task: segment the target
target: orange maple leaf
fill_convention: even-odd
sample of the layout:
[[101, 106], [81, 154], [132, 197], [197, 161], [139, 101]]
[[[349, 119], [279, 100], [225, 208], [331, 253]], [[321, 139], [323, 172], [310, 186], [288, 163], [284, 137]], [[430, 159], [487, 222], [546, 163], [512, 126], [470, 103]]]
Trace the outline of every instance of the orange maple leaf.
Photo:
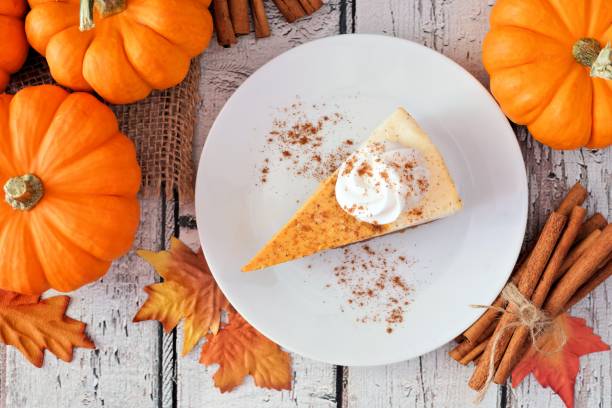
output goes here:
[[216, 334], [219, 330], [221, 318], [221, 310], [232, 311], [231, 306], [216, 283], [205, 260], [201, 249], [197, 254], [178, 239], [172, 238], [169, 251], [154, 252], [141, 250], [137, 253], [154, 267], [159, 274], [164, 278], [164, 282], [150, 285], [144, 288], [149, 297], [134, 318], [134, 322], [149, 320], [156, 320], [162, 323], [164, 330], [168, 332], [176, 327], [180, 320], [184, 320], [184, 341], [182, 355], [189, 353], [199, 340], [209, 332]]
[[5, 344], [15, 346], [34, 366], [41, 367], [44, 360], [44, 350], [47, 349], [63, 361], [70, 362], [73, 357], [73, 348], [78, 347], [93, 349], [95, 345], [85, 334], [86, 323], [75, 320], [64, 315], [71, 299], [67, 296], [57, 296], [41, 300], [38, 296], [22, 295], [0, 289], [0, 341]]
[[200, 363], [207, 365], [216, 364], [220, 366], [214, 376], [215, 386], [220, 389], [222, 393], [230, 391], [242, 383], [245, 377], [250, 374], [258, 387], [270, 388], [276, 390], [291, 389], [291, 359], [288, 353], [284, 352], [279, 346], [261, 334], [247, 322], [237, 313], [230, 313], [229, 322], [217, 335], [208, 335], [207, 340], [202, 349]]
[[[545, 388], [550, 387], [559, 395], [568, 408], [572, 408], [574, 404], [574, 389], [575, 381], [579, 368], [579, 357], [591, 353], [609, 350], [609, 346], [602, 341], [600, 337], [594, 334], [592, 329], [587, 326], [584, 319], [572, 317], [567, 314], [562, 314], [555, 319], [553, 327], [538, 339], [539, 352], [533, 345], [513, 371], [512, 376], [512, 386], [517, 387], [529, 373], [533, 373], [538, 382]], [[562, 336], [561, 333], [565, 334], [566, 342], [563, 347], [559, 347]]]

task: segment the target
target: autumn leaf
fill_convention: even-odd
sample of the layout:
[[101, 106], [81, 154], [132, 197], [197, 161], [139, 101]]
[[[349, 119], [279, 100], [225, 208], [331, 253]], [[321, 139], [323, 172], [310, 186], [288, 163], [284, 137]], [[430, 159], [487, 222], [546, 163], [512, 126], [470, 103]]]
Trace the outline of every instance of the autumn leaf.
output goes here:
[[[572, 408], [574, 404], [574, 389], [575, 381], [579, 368], [579, 357], [585, 355], [596, 352], [610, 350], [609, 346], [602, 341], [600, 337], [594, 334], [592, 329], [586, 326], [584, 319], [576, 318], [564, 313], [555, 319], [553, 327], [538, 339], [539, 351], [532, 346], [512, 373], [512, 386], [517, 387], [529, 373], [533, 373], [538, 382], [545, 388], [550, 387], [559, 395], [568, 408]], [[566, 336], [566, 342], [563, 347], [559, 347], [563, 337], [562, 333]]]
[[135, 322], [147, 320], [156, 320], [162, 323], [164, 330], [167, 332], [175, 328], [180, 321], [184, 320], [184, 341], [182, 355], [189, 353], [199, 340], [205, 336], [209, 331], [215, 334], [219, 331], [221, 316], [221, 310], [229, 311], [233, 309], [217, 285], [204, 258], [201, 249], [197, 254], [178, 239], [172, 238], [169, 251], [154, 252], [141, 250], [138, 254], [153, 266], [158, 273], [164, 278], [164, 282], [150, 285], [144, 288], [149, 297], [134, 318]]
[[87, 325], [64, 315], [71, 299], [67, 296], [57, 296], [41, 300], [36, 296], [26, 295], [0, 290], [0, 342], [16, 347], [34, 366], [41, 367], [44, 359], [44, 350], [47, 349], [63, 361], [70, 362], [73, 357], [73, 348], [78, 347], [93, 349], [95, 345], [84, 332]]
[[242, 383], [245, 377], [250, 374], [258, 387], [268, 388], [279, 390], [291, 388], [291, 360], [289, 354], [285, 352], [276, 344], [262, 335], [237, 313], [230, 313], [229, 324], [223, 327], [217, 335], [208, 335], [207, 340], [202, 349], [200, 361], [204, 365], [219, 364], [219, 368], [213, 377], [216, 387], [220, 389], [222, 393], [230, 391]]

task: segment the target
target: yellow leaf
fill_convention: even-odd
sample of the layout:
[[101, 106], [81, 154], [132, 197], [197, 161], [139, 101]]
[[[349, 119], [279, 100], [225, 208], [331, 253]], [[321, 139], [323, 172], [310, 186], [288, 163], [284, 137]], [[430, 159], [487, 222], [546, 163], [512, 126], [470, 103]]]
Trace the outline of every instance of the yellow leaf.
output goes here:
[[41, 367], [44, 359], [44, 350], [47, 349], [63, 361], [70, 362], [73, 357], [73, 351], [74, 347], [95, 348], [94, 344], [84, 333], [87, 325], [64, 315], [71, 299], [67, 296], [57, 296], [42, 300], [36, 296], [22, 295], [11, 292], [0, 290], [0, 341], [5, 344], [15, 346], [34, 366]]
[[214, 376], [215, 385], [223, 392], [230, 391], [243, 382], [245, 376], [250, 374], [258, 387], [269, 388], [278, 390], [291, 389], [291, 360], [289, 354], [285, 352], [277, 345], [265, 337], [249, 324], [238, 313], [231, 313], [229, 324], [223, 327], [217, 335], [208, 335], [207, 340], [202, 349], [200, 363], [207, 365], [216, 364], [220, 366]]
[[184, 341], [182, 355], [187, 354], [209, 331], [216, 335], [219, 329], [221, 316], [221, 310], [232, 311], [231, 306], [217, 285], [204, 258], [201, 249], [197, 254], [176, 238], [172, 238], [169, 251], [152, 252], [141, 250], [137, 254], [151, 264], [165, 281], [144, 287], [148, 298], [136, 315], [133, 321], [156, 320], [161, 322], [166, 332], [175, 328], [180, 321], [184, 319]]

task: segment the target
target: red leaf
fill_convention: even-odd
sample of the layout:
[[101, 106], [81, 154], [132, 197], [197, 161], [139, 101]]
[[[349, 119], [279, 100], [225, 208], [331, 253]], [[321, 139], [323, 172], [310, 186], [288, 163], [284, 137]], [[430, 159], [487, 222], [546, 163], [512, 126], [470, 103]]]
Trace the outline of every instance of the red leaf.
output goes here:
[[[517, 387], [528, 374], [533, 373], [538, 382], [545, 388], [550, 387], [559, 395], [568, 408], [574, 408], [574, 389], [575, 381], [579, 368], [579, 357], [585, 355], [596, 352], [609, 350], [611, 348], [585, 324], [585, 320], [564, 314], [555, 319], [553, 327], [538, 339], [539, 352], [533, 345], [512, 373], [512, 386]], [[567, 340], [564, 346], [560, 348], [561, 332], [565, 335]]]

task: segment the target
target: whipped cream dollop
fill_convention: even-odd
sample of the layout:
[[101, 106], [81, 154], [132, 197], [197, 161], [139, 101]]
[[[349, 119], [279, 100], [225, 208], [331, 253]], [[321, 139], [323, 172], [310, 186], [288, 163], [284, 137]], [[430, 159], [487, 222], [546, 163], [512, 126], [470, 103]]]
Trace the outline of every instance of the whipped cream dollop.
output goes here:
[[336, 200], [345, 211], [361, 221], [373, 224], [389, 224], [396, 220], [401, 213], [417, 207], [429, 187], [429, 172], [423, 157], [419, 151], [397, 142], [386, 141], [382, 142], [370, 142], [349, 156], [339, 169], [335, 190]]

